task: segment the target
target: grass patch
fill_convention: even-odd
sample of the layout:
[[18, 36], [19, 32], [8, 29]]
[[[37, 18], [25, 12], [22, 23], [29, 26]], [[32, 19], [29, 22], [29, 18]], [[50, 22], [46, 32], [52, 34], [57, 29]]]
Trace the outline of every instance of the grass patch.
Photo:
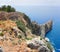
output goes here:
[[32, 40], [32, 38], [25, 38], [28, 40]]
[[53, 48], [50, 42], [47, 42], [47, 46], [52, 52]]
[[40, 41], [41, 40], [44, 38], [40, 37]]
[[1, 32], [0, 35], [1, 36], [5, 35]]
[[19, 45], [21, 42], [20, 38], [18, 41]]
[[20, 35], [18, 35], [19, 40], [21, 38], [23, 37]]
[[24, 33], [26, 30], [25, 25], [23, 24], [24, 23], [19, 20], [17, 20], [16, 23], [19, 29], [23, 31]]

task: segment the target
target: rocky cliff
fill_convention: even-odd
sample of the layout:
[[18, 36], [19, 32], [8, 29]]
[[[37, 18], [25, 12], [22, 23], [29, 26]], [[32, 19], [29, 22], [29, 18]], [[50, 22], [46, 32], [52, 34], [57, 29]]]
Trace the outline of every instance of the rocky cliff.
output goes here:
[[19, 12], [8, 12], [10, 13], [2, 11], [0, 13], [0, 47], [1, 47], [0, 51], [9, 52], [52, 52], [52, 46], [51, 48], [50, 43], [48, 46], [48, 41], [45, 40], [44, 37], [45, 39], [45, 34], [51, 30], [52, 28], [52, 21], [48, 21], [47, 23], [43, 24], [38, 24], [35, 22], [31, 22], [31, 21], [27, 15], [23, 13]]
[[36, 35], [40, 36], [40, 34], [43, 38], [44, 37], [46, 36], [44, 35], [52, 29], [52, 22], [53, 24], [52, 20], [51, 20], [44, 24], [38, 24], [35, 22], [31, 22], [31, 21], [28, 16], [23, 13], [19, 12], [9, 12], [11, 13], [5, 12], [0, 12], [0, 20], [11, 20], [13, 21], [20, 20], [27, 28], [31, 29], [31, 32]]
[[38, 36], [42, 36], [44, 38], [46, 33], [50, 31], [52, 28], [52, 22], [53, 24], [52, 20], [48, 21], [47, 23], [43, 24], [37, 24], [36, 22], [32, 22], [32, 33], [38, 35]]
[[0, 20], [8, 20], [6, 19], [14, 21], [19, 20], [21, 21], [26, 25], [31, 23], [30, 18], [29, 20], [28, 16], [23, 13], [19, 12], [8, 12], [10, 13], [6, 12], [2, 11], [1, 13], [0, 11]]

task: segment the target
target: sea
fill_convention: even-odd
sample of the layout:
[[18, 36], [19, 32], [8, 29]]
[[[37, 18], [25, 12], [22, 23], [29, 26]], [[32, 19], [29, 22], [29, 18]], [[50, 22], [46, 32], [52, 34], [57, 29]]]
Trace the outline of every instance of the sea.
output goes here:
[[28, 17], [32, 20], [30, 21], [35, 21], [39, 24], [43, 24], [49, 21], [50, 20], [54, 21], [53, 22], [53, 26], [51, 31], [46, 34], [46, 37], [49, 38], [49, 39], [55, 50], [55, 52], [60, 52], [60, 6], [13, 6], [17, 9], [16, 10], [26, 14], [28, 16], [30, 16]]

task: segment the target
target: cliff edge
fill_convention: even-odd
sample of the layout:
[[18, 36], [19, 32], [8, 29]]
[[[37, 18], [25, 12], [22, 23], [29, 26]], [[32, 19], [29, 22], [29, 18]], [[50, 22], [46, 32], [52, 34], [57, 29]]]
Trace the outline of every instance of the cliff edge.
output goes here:
[[40, 36], [45, 37], [45, 34], [51, 30], [52, 28], [52, 22], [53, 24], [52, 20], [51, 20], [44, 24], [38, 24], [35, 22], [31, 22], [30, 18], [26, 15], [24, 13], [18, 12], [8, 12], [10, 13], [6, 12], [0, 12], [0, 22], [2, 20], [3, 21], [7, 20], [18, 21], [18, 20], [24, 24], [25, 26], [26, 27], [30, 29], [33, 35], [34, 34], [38, 36], [42, 35]]
[[25, 14], [20, 12], [8, 12], [0, 11], [0, 51], [7, 52], [53, 52], [52, 49], [52, 47], [51, 47], [49, 42], [48, 41], [44, 39], [47, 32], [49, 32], [52, 28], [52, 22], [53, 24], [52, 20], [51, 20], [44, 24], [38, 24], [35, 22], [31, 22], [30, 18]]

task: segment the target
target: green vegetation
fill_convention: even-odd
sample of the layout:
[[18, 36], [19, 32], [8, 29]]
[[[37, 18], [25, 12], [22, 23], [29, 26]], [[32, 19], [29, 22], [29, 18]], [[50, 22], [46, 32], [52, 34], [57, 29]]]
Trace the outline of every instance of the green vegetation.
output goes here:
[[3, 5], [4, 6], [0, 7], [0, 11], [12, 12], [15, 12], [15, 9], [12, 7], [8, 5], [9, 6]]
[[19, 45], [21, 42], [20, 38], [18, 41]]
[[12, 43], [13, 45], [17, 45], [18, 44], [13, 41]]
[[5, 35], [1, 32], [0, 35], [1, 36]]
[[25, 25], [30, 29], [31, 29], [31, 24], [32, 26], [31, 22], [30, 17], [29, 19], [29, 15], [28, 17], [27, 15], [23, 13], [24, 14], [24, 18], [27, 22], [29, 24]]
[[53, 48], [50, 42], [47, 42], [47, 47], [51, 50], [53, 50]]
[[44, 38], [40, 37], [40, 41], [41, 40]]
[[23, 37], [20, 35], [18, 35], [19, 40], [21, 38]]
[[24, 24], [22, 24], [24, 23], [19, 20], [17, 20], [16, 23], [19, 29], [23, 31], [25, 34], [26, 29]]
[[30, 19], [27, 15], [23, 13], [24, 14], [24, 18], [28, 23], [29, 25], [31, 23]]
[[28, 40], [32, 40], [32, 38], [25, 38]]

